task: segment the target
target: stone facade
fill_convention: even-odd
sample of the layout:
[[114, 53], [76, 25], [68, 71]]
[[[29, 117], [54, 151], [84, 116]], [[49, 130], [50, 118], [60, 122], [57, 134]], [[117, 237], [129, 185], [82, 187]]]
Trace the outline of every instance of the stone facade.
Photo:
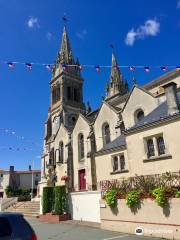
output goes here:
[[180, 73], [174, 70], [143, 86], [139, 87], [134, 80], [134, 86], [130, 92], [127, 83], [124, 79], [120, 70], [114, 52], [112, 55], [112, 66], [110, 74], [110, 80], [106, 88], [106, 96], [99, 109], [92, 112], [89, 103], [85, 107], [83, 101], [83, 81], [80, 71], [80, 65], [78, 60], [75, 61], [71, 50], [66, 28], [64, 28], [61, 47], [57, 57], [56, 62], [53, 68], [53, 75], [50, 83], [51, 93], [51, 102], [48, 114], [48, 118], [45, 124], [45, 132], [44, 149], [42, 157], [42, 182], [52, 185], [62, 185], [67, 183], [70, 191], [97, 190], [100, 181], [132, 176], [136, 175], [161, 173], [169, 171], [178, 171], [180, 164], [179, 160], [180, 156], [180, 151], [178, 147], [178, 142], [180, 126], [180, 114], [179, 110], [180, 94]]

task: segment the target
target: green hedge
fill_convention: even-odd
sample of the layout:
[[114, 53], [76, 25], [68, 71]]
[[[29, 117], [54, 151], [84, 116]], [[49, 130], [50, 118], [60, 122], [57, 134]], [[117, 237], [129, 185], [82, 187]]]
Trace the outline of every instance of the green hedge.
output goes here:
[[56, 186], [54, 187], [44, 187], [43, 190], [43, 197], [42, 201], [43, 209], [43, 214], [52, 212], [53, 213], [59, 215], [63, 214], [66, 212], [67, 214], [68, 208], [67, 198], [66, 187], [64, 186]]
[[42, 202], [43, 208], [43, 214], [47, 213], [52, 212], [54, 203], [54, 188], [52, 187], [44, 187], [43, 190], [43, 204]]
[[55, 199], [54, 204], [54, 213], [57, 214], [64, 214], [62, 213], [67, 212], [67, 200], [66, 187], [64, 186], [57, 186], [55, 187], [54, 188], [54, 195]]

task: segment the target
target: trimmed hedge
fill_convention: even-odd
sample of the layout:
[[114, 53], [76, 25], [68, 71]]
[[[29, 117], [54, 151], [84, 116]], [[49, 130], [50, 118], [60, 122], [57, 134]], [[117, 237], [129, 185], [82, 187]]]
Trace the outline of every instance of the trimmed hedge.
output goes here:
[[61, 215], [65, 213], [67, 213], [68, 207], [67, 199], [66, 186], [56, 186], [54, 187], [44, 187], [43, 190], [43, 197], [42, 201], [43, 209], [43, 214], [47, 213], [51, 213], [52, 212], [54, 214]]
[[47, 213], [52, 212], [54, 203], [54, 187], [44, 187], [43, 190], [43, 214]]
[[55, 187], [54, 188], [54, 195], [55, 199], [54, 204], [54, 213], [60, 215], [65, 213], [63, 212], [67, 212], [67, 200], [66, 187], [64, 186], [57, 186]]

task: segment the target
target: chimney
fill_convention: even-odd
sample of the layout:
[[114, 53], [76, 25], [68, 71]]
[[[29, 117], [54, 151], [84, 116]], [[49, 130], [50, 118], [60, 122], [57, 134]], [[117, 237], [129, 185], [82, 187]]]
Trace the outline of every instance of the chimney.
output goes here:
[[167, 84], [162, 86], [164, 89], [166, 97], [167, 102], [168, 114], [168, 115], [172, 115], [178, 113], [179, 111], [178, 101], [177, 97], [177, 93], [176, 88], [177, 90], [177, 84], [173, 82], [171, 82]]
[[14, 172], [14, 166], [10, 166], [9, 170], [10, 172]]
[[32, 171], [31, 166], [30, 164], [29, 167], [29, 171]]

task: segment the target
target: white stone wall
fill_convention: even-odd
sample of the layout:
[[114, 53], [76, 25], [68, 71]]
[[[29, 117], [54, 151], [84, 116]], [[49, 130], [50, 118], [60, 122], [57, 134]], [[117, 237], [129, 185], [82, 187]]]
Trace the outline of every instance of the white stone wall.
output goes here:
[[[5, 190], [8, 185], [9, 187], [9, 172], [5, 172], [4, 171], [0, 172], [0, 192], [3, 192], [4, 194], [5, 197]], [[2, 173], [2, 178], [1, 176]]]
[[103, 139], [102, 128], [103, 124], [107, 122], [109, 124], [110, 128], [110, 135], [111, 141], [112, 141], [119, 136], [119, 130], [115, 129], [115, 127], [117, 124], [118, 119], [118, 115], [116, 114], [114, 110], [113, 110], [105, 103], [103, 103], [103, 104], [98, 115], [94, 124], [95, 137], [96, 139], [97, 151], [103, 148]]
[[71, 215], [73, 220], [86, 221], [95, 222], [100, 223], [100, 206], [99, 202], [101, 198], [101, 193], [97, 191], [92, 191], [94, 192], [82, 192], [70, 193], [69, 196], [70, 209]]
[[[85, 119], [80, 115], [78, 119], [72, 134], [73, 148], [73, 156], [74, 174], [74, 186], [76, 190], [79, 190], [79, 180], [78, 171], [81, 169], [85, 169], [86, 175], [86, 187], [88, 190], [88, 185], [92, 185], [91, 171], [91, 167], [90, 158], [87, 157], [87, 153], [90, 152], [91, 148], [90, 147], [90, 142], [88, 138], [87, 140], [88, 134], [89, 136], [90, 129], [89, 125]], [[80, 161], [79, 162], [78, 145], [78, 136], [81, 132], [84, 136], [84, 159], [83, 159]]]
[[135, 87], [122, 113], [123, 120], [125, 125], [125, 128], [129, 128], [133, 126], [135, 123], [135, 115], [136, 110], [141, 109], [144, 111], [144, 115], [146, 116], [147, 115], [158, 106], [158, 100], [149, 94], [140, 89], [136, 87]]

